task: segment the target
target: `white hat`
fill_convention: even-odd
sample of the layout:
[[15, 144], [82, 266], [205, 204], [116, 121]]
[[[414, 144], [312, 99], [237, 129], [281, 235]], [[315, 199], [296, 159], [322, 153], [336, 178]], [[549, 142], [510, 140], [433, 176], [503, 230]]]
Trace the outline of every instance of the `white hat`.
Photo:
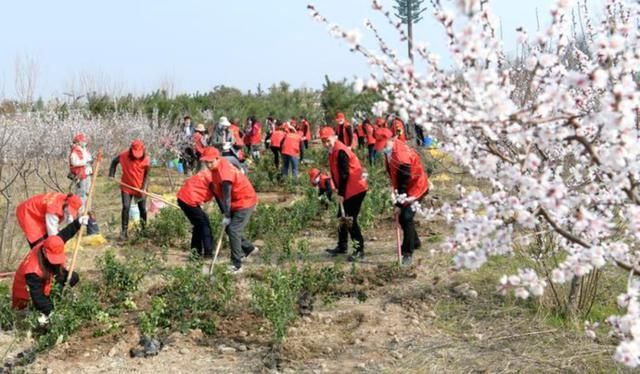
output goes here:
[[218, 122], [218, 126], [227, 127], [231, 126], [230, 125], [230, 123], [226, 116], [225, 118], [224, 115], [222, 118], [221, 116]]
[[206, 129], [204, 125], [205, 124], [200, 123], [195, 127], [195, 131], [199, 131], [203, 132], [207, 130]]

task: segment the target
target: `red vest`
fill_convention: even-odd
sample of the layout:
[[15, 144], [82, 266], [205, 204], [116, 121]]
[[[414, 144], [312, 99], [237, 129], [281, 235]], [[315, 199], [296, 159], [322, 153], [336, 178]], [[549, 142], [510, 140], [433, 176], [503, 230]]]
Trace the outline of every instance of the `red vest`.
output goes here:
[[86, 179], [86, 171], [85, 166], [72, 166], [71, 161], [71, 156], [75, 154], [80, 160], [84, 160], [84, 155], [80, 146], [76, 145], [73, 145], [71, 151], [69, 155], [69, 162], [70, 172], [78, 178], [78, 179], [82, 180]]
[[271, 147], [280, 148], [282, 141], [286, 135], [284, 131], [278, 129], [273, 132], [271, 138]]
[[249, 139], [250, 143], [248, 144], [253, 145], [257, 145], [261, 143], [261, 123], [256, 121], [253, 125], [252, 128], [252, 132]]
[[63, 208], [67, 195], [63, 193], [52, 192], [33, 196], [27, 200], [18, 205], [16, 209], [16, 216], [19, 224], [25, 234], [28, 241], [32, 243], [43, 237], [47, 233], [45, 216], [48, 214], [53, 214], [57, 215], [61, 222], [64, 218], [64, 210]]
[[235, 142], [235, 146], [239, 147], [243, 147], [244, 145], [244, 140], [241, 136], [239, 127], [233, 124], [230, 126], [230, 130], [234, 137]]
[[219, 201], [223, 198], [222, 187], [222, 182], [227, 181], [232, 182], [231, 201], [231, 210], [236, 211], [252, 207], [257, 204], [257, 195], [251, 183], [248, 178], [228, 161], [224, 159], [220, 159], [217, 169], [212, 171], [213, 193]]
[[370, 124], [366, 124], [365, 127], [365, 131], [368, 145], [372, 145], [376, 143], [374, 127]]
[[302, 140], [301, 136], [297, 133], [290, 133], [285, 135], [282, 145], [281, 154], [299, 158], [300, 154], [300, 143]]
[[26, 274], [35, 274], [40, 278], [45, 280], [44, 288], [43, 292], [45, 296], [49, 296], [50, 294], [54, 274], [45, 271], [39, 255], [42, 247], [42, 243], [30, 250], [30, 251], [19, 266], [14, 277], [12, 288], [12, 307], [15, 309], [23, 309], [27, 307], [31, 299], [29, 290], [26, 281]]
[[340, 177], [338, 167], [338, 155], [340, 151], [345, 151], [349, 159], [349, 178], [347, 182], [344, 199], [348, 199], [356, 195], [368, 190], [368, 183], [362, 176], [362, 168], [358, 158], [348, 147], [339, 141], [336, 142], [329, 155], [329, 163], [332, 179], [335, 186], [340, 186]]
[[307, 120], [303, 120], [301, 123], [300, 128], [303, 134], [303, 140], [311, 140], [310, 125], [308, 121]]
[[323, 172], [321, 172], [319, 178], [319, 185], [322, 187], [324, 187], [327, 180], [329, 181], [330, 187], [333, 190], [335, 190], [335, 186], [330, 176]]
[[[143, 159], [133, 159], [130, 155], [130, 150], [125, 150], [119, 156], [119, 161], [122, 167], [122, 174], [121, 181], [126, 184], [139, 189], [143, 189], [144, 177], [145, 173], [150, 169], [150, 161], [149, 157], [145, 155]], [[130, 195], [138, 197], [142, 196], [141, 193], [130, 189], [124, 186], [120, 186], [122, 191]]]
[[195, 132], [193, 135], [194, 150], [199, 154], [201, 155], [204, 151], [205, 146], [202, 144], [203, 134], [199, 133], [200, 132]]
[[406, 136], [404, 126], [402, 121], [398, 119], [393, 120], [392, 130], [396, 136], [397, 135], [399, 140], [405, 141], [406, 140]]
[[428, 178], [421, 163], [419, 154], [402, 141], [396, 140], [393, 145], [392, 152], [390, 157], [385, 157], [385, 165], [391, 181], [393, 188], [397, 189], [398, 185], [397, 180], [397, 172], [401, 165], [410, 165], [410, 178], [407, 189], [407, 195], [419, 199], [423, 197], [427, 193], [429, 186]]
[[186, 204], [192, 207], [196, 207], [212, 200], [213, 194], [210, 188], [212, 181], [212, 175], [211, 170], [207, 169], [198, 173], [187, 179], [177, 194], [177, 198]]
[[364, 138], [365, 136], [364, 123], [362, 123], [357, 126], [357, 133], [358, 137]]

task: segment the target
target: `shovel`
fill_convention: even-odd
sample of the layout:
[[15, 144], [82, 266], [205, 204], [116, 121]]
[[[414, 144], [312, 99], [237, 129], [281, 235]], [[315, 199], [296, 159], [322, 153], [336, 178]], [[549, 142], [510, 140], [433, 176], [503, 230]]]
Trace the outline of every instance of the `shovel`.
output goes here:
[[341, 226], [346, 225], [350, 229], [353, 224], [353, 217], [347, 217], [345, 214], [344, 207], [342, 203], [340, 203], [340, 210], [341, 216], [339, 219], [339, 226]]
[[208, 273], [205, 270], [205, 275], [208, 275], [213, 276], [213, 270], [220, 250], [222, 245], [223, 237], [223, 236], [225, 232], [225, 228], [226, 227], [222, 226], [218, 241], [216, 246], [216, 250], [211, 262]]
[[399, 214], [395, 214], [396, 232], [397, 249], [398, 265], [402, 265], [401, 243], [401, 230], [399, 222]]

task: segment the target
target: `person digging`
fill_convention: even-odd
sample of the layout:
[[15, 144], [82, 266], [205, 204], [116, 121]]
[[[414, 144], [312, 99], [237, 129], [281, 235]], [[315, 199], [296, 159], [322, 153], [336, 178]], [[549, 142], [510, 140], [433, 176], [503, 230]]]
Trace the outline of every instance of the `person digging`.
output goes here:
[[363, 175], [363, 170], [359, 160], [352, 150], [340, 141], [331, 127], [325, 127], [319, 132], [324, 147], [329, 150], [329, 164], [332, 180], [337, 189], [338, 217], [341, 221], [338, 234], [338, 246], [333, 249], [327, 249], [327, 253], [333, 256], [347, 253], [349, 234], [354, 242], [355, 252], [347, 259], [352, 262], [364, 258], [364, 241], [358, 221], [358, 216], [369, 185]]
[[128, 232], [129, 214], [132, 201], [138, 205], [143, 229], [146, 224], [147, 220], [146, 201], [145, 196], [142, 192], [133, 190], [131, 187], [141, 190], [146, 191], [148, 186], [150, 166], [150, 160], [145, 151], [145, 144], [140, 140], [134, 140], [128, 149], [122, 152], [115, 158], [111, 162], [109, 173], [109, 178], [114, 178], [118, 164], [122, 166], [121, 187], [121, 199], [122, 203], [120, 240], [128, 240]]
[[[57, 286], [64, 287], [68, 277], [68, 271], [64, 266], [66, 259], [64, 246], [67, 241], [74, 237], [82, 225], [86, 226], [89, 220], [89, 215], [84, 215], [75, 220], [55, 235], [50, 236], [31, 249], [19, 266], [14, 277], [12, 288], [12, 308], [16, 310], [25, 310], [31, 302], [32, 307], [41, 313], [37, 321], [42, 325], [46, 325], [54, 309], [54, 305], [50, 297], [54, 281]], [[74, 271], [69, 279], [69, 284], [72, 288], [79, 282], [79, 275]]]
[[[209, 218], [202, 206], [213, 199], [212, 184], [213, 183], [211, 170], [206, 168], [185, 181], [177, 195], [178, 204], [190, 222], [193, 226], [191, 241], [191, 249], [195, 255], [208, 258], [213, 256], [213, 236], [211, 230]], [[206, 162], [220, 156], [218, 150], [213, 147], [205, 147], [201, 156], [201, 159]]]
[[256, 208], [257, 200], [257, 195], [248, 177], [232, 165], [229, 161], [217, 154], [202, 159], [206, 167], [212, 173], [212, 191], [222, 214], [222, 226], [228, 236], [231, 249], [231, 263], [228, 270], [233, 274], [242, 272], [242, 261], [257, 253], [258, 249], [244, 235], [244, 230]]
[[429, 190], [429, 184], [428, 177], [420, 160], [419, 154], [396, 136], [388, 129], [381, 129], [376, 132], [376, 142], [375, 147], [377, 151], [383, 151], [385, 166], [392, 186], [398, 195], [407, 195], [403, 203], [397, 202], [394, 209], [396, 220], [403, 232], [403, 238], [401, 247], [402, 261], [403, 266], [411, 265], [414, 250], [420, 247], [421, 243], [415, 228], [414, 218], [415, 212], [411, 206], [414, 202], [422, 200]]

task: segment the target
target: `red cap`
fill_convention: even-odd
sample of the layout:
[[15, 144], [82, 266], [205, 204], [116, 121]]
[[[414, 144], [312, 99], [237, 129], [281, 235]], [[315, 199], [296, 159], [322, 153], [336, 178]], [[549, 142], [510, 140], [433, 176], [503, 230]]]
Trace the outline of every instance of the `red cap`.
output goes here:
[[375, 121], [375, 125], [380, 126], [378, 127], [383, 127], [385, 124], [385, 120], [383, 118], [378, 117]]
[[221, 156], [219, 152], [216, 148], [212, 147], [206, 147], [203, 152], [202, 156], [200, 157], [200, 161], [213, 161]]
[[310, 179], [310, 183], [313, 185], [315, 185], [315, 179], [319, 176], [320, 172], [319, 169], [315, 168], [313, 168], [308, 171], [308, 172]]
[[62, 238], [58, 235], [54, 235], [46, 239], [43, 244], [44, 249], [44, 253], [47, 259], [51, 264], [56, 265], [60, 265], [65, 263], [66, 258], [64, 252], [65, 244]]
[[77, 217], [78, 212], [79, 210], [82, 206], [82, 202], [81, 198], [76, 195], [70, 195], [72, 196], [68, 197], [66, 201], [69, 212], [73, 217]]
[[338, 112], [340, 113], [337, 113], [336, 117], [336, 121], [343, 120], [345, 120], [345, 114], [342, 112]]
[[139, 158], [143, 157], [145, 150], [145, 146], [142, 140], [134, 140], [131, 144], [131, 149], [132, 153], [135, 158]]
[[383, 149], [386, 145], [387, 140], [393, 137], [393, 133], [388, 129], [386, 128], [376, 129], [375, 136], [376, 142], [374, 148], [377, 152]]
[[320, 131], [320, 138], [323, 140], [335, 135], [335, 132], [333, 128], [331, 127], [323, 127]]
[[86, 142], [87, 140], [87, 138], [85, 134], [83, 133], [79, 133], [74, 136], [73, 141], [75, 143]]

